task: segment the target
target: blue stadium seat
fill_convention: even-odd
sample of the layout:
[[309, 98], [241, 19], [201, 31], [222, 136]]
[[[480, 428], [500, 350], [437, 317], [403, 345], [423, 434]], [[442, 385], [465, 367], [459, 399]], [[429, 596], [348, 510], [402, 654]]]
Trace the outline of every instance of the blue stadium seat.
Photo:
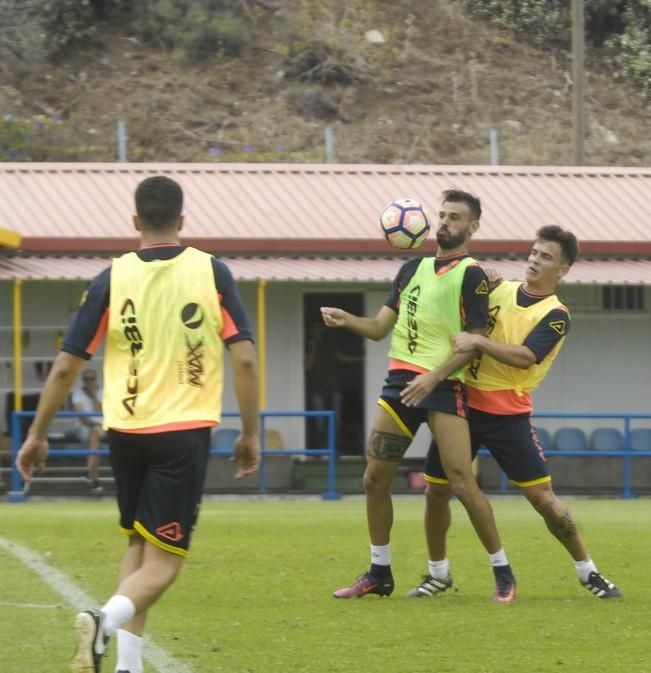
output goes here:
[[636, 428], [631, 431], [631, 450], [651, 450], [651, 428]]
[[239, 430], [232, 428], [217, 428], [212, 435], [211, 448], [219, 450], [232, 450], [236, 440], [240, 434]]
[[536, 427], [535, 430], [541, 445], [544, 451], [549, 451], [552, 447], [552, 443], [550, 433], [544, 428], [540, 427]]
[[622, 433], [617, 428], [603, 427], [595, 429], [592, 433], [590, 440], [590, 448], [602, 451], [621, 451], [624, 447], [624, 438]]
[[561, 428], [556, 432], [554, 439], [554, 447], [556, 450], [569, 451], [580, 451], [588, 449], [587, 437], [582, 429], [577, 427], [567, 427]]

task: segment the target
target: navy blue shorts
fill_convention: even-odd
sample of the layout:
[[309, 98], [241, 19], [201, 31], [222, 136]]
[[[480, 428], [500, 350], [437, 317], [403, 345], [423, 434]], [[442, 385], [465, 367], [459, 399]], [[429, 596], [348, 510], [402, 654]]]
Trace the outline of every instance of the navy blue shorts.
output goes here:
[[121, 529], [127, 534], [138, 533], [153, 544], [172, 553], [184, 556], [189, 548], [191, 533], [196, 523], [202, 497], [210, 447], [211, 428], [196, 429], [146, 434], [121, 432], [114, 430], [108, 430], [110, 457], [116, 484]]
[[[528, 414], [508, 415], [497, 415], [470, 408], [468, 418], [469, 422], [473, 458], [481, 446], [488, 449], [506, 475], [513, 484], [522, 487], [530, 486], [551, 481], [544, 452]], [[426, 459], [425, 472], [425, 479], [434, 483], [448, 482], [443, 470], [436, 445], [432, 442]]]
[[467, 399], [465, 385], [460, 381], [447, 379], [443, 381], [416, 407], [408, 407], [403, 404], [400, 397], [400, 393], [412, 379], [418, 376], [417, 372], [406, 370], [391, 370], [386, 378], [378, 403], [393, 417], [406, 435], [411, 437], [415, 435], [420, 425], [427, 422], [428, 411], [437, 411], [453, 414], [465, 418], [468, 414]]

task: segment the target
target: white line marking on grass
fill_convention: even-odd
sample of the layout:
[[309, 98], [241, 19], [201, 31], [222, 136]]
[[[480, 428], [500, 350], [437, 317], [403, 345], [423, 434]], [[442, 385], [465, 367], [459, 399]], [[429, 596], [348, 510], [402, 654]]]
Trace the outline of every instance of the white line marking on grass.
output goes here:
[[[38, 554], [28, 548], [8, 539], [0, 537], [0, 547], [10, 553], [31, 570], [42, 578], [44, 582], [76, 610], [82, 610], [99, 603], [73, 582], [66, 574], [50, 565]], [[149, 662], [158, 673], [193, 673], [192, 667], [174, 658], [163, 649], [153, 643], [150, 637], [145, 636], [145, 646], [143, 650], [143, 658]]]
[[0, 607], [26, 608], [39, 609], [50, 609], [59, 608], [62, 606], [59, 604], [45, 604], [25, 603], [21, 603], [0, 601]]

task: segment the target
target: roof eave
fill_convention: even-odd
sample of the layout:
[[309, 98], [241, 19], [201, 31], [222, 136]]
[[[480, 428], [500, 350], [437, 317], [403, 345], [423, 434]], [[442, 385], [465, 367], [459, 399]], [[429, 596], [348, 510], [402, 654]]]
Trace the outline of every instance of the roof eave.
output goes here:
[[[182, 242], [208, 252], [231, 255], [263, 256], [268, 255], [360, 255], [401, 256], [408, 255], [409, 251], [394, 249], [383, 240], [327, 239], [254, 239], [232, 238], [203, 238], [183, 237]], [[32, 254], [77, 254], [96, 255], [127, 252], [139, 248], [138, 238], [60, 238], [32, 237], [23, 239], [19, 250]], [[651, 256], [651, 241], [586, 241], [581, 244], [581, 256], [603, 256], [642, 257]], [[473, 255], [526, 255], [531, 250], [531, 242], [527, 240], [474, 240], [469, 248]], [[417, 253], [434, 254], [436, 242], [431, 238], [420, 247]]]

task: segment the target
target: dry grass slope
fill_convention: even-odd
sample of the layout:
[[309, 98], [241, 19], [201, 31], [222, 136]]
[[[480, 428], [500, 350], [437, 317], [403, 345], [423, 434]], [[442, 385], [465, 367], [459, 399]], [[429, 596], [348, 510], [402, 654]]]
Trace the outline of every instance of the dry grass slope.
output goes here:
[[[47, 66], [18, 82], [0, 84], [0, 112], [19, 116], [60, 115], [64, 121], [58, 142], [80, 150], [67, 153], [70, 159], [113, 161], [117, 159], [117, 119], [125, 119], [128, 127], [128, 158], [133, 161], [323, 161], [323, 134], [327, 125], [335, 131], [334, 159], [341, 163], [485, 164], [489, 162], [489, 129], [499, 130], [499, 163], [564, 165], [572, 162], [571, 64], [567, 53], [543, 51], [514, 40], [512, 34], [466, 18], [455, 3], [443, 0], [399, 1], [392, 3], [371, 3], [367, 14], [359, 18], [332, 18], [304, 27], [306, 33], [337, 41], [359, 68], [361, 78], [353, 83], [324, 85], [287, 79], [283, 51], [271, 35], [283, 15], [259, 14], [254, 48], [241, 60], [218, 59], [198, 65], [177, 62], [166, 53], [146, 48], [126, 33], [104, 35], [104, 47], [55, 66]], [[651, 141], [648, 135], [649, 108], [641, 96], [598, 67], [600, 54], [588, 53], [586, 164], [595, 165], [646, 166], [651, 162]], [[374, 47], [365, 42], [364, 33], [372, 28], [381, 32], [387, 42]]]

